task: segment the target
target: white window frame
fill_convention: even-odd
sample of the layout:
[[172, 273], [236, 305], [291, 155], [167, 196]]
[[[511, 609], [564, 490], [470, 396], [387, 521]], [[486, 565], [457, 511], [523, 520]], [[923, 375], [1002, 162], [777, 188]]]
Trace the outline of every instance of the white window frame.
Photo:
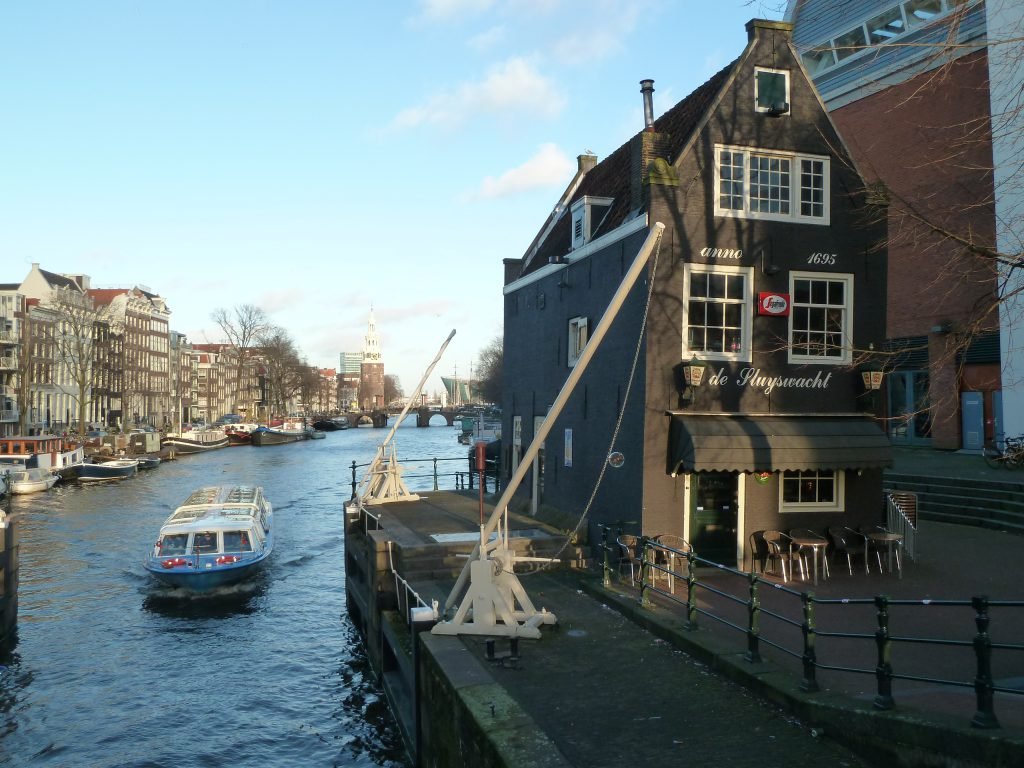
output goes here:
[[826, 473], [831, 473], [833, 478], [834, 492], [832, 501], [824, 503], [816, 500], [812, 502], [785, 502], [785, 488], [787, 471], [780, 472], [779, 483], [779, 512], [785, 514], [789, 513], [816, 512], [845, 512], [845, 470], [799, 470], [795, 473], [801, 478], [806, 475], [809, 479], [813, 478], [816, 480]]
[[613, 202], [613, 198], [583, 196], [572, 203], [570, 208], [572, 225], [571, 238], [571, 249], [576, 250], [583, 247], [591, 241], [591, 234], [595, 226], [594, 217], [594, 206], [608, 208]]
[[[852, 326], [854, 315], [854, 276], [849, 273], [839, 273], [796, 271], [789, 274], [789, 288], [791, 305], [788, 323], [788, 359], [789, 363], [825, 365], [844, 365], [852, 362]], [[840, 281], [844, 283], [844, 292], [845, 302], [842, 309], [843, 313], [841, 334], [843, 338], [840, 345], [841, 355], [834, 356], [798, 354], [795, 350], [794, 338], [797, 309], [795, 284], [796, 280]]]
[[[682, 341], [681, 360], [688, 360], [695, 356], [707, 360], [749, 362], [751, 358], [751, 330], [754, 304], [753, 287], [754, 278], [752, 267], [731, 266], [715, 264], [703, 264], [687, 263], [684, 268], [682, 325]], [[740, 348], [735, 351], [711, 351], [700, 349], [691, 349], [689, 345], [689, 317], [692, 275], [697, 273], [704, 274], [719, 274], [734, 275], [739, 274], [744, 276], [744, 294], [741, 302], [728, 302], [742, 304], [741, 317], [742, 323]]]
[[[780, 115], [789, 114], [791, 101], [790, 94], [790, 84], [791, 82], [789, 70], [777, 69], [765, 67], [755, 67], [754, 86], [754, 104], [755, 112], [762, 113], [770, 113]], [[785, 81], [784, 110], [780, 112], [774, 112], [771, 107], [759, 105], [759, 96], [760, 80], [757, 76], [762, 73], [777, 75], [782, 75]]]
[[567, 365], [573, 368], [578, 361], [589, 339], [588, 324], [588, 318], [580, 316], [569, 319], [568, 333], [567, 356]]
[[[716, 144], [714, 148], [714, 176], [713, 193], [714, 215], [721, 217], [798, 222], [825, 226], [830, 224], [830, 158], [826, 156], [782, 152], [758, 148]], [[788, 213], [754, 211], [751, 207], [751, 182], [750, 178], [752, 158], [785, 161], [789, 161], [788, 180]], [[735, 187], [737, 183], [741, 184], [740, 197], [743, 208], [725, 208], [721, 206], [723, 186], [721, 157], [723, 152], [743, 155], [741, 180], [728, 179], [727, 183]], [[804, 177], [804, 163], [822, 163], [821, 216], [804, 215], [801, 211], [804, 190], [801, 185]]]

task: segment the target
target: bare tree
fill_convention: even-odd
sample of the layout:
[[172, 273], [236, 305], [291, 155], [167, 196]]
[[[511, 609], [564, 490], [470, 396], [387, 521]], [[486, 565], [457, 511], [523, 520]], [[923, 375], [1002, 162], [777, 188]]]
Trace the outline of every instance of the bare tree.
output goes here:
[[486, 401], [492, 403], [500, 403], [502, 394], [503, 358], [503, 336], [497, 335], [480, 351], [477, 364], [478, 378], [478, 386], [481, 397]]
[[55, 378], [58, 386], [62, 386], [65, 381], [71, 385], [70, 394], [77, 406], [77, 431], [80, 436], [84, 436], [87, 429], [86, 419], [91, 398], [91, 386], [93, 379], [93, 333], [101, 314], [91, 297], [79, 290], [61, 286], [51, 292], [47, 305], [54, 314], [54, 348], [56, 360]]
[[266, 371], [266, 389], [267, 405], [271, 413], [284, 414], [291, 399], [300, 392], [302, 384], [302, 366], [294, 343], [287, 331], [277, 326], [269, 326], [260, 335], [257, 340]]
[[384, 402], [386, 406], [404, 397], [404, 393], [401, 384], [397, 375], [391, 374], [384, 374]]
[[239, 390], [244, 380], [244, 369], [251, 355], [253, 346], [261, 336], [272, 329], [264, 310], [248, 303], [234, 307], [231, 311], [221, 308], [216, 309], [211, 316], [221, 329], [226, 341], [233, 349], [236, 365], [235, 390], [231, 409], [237, 411], [239, 405]]

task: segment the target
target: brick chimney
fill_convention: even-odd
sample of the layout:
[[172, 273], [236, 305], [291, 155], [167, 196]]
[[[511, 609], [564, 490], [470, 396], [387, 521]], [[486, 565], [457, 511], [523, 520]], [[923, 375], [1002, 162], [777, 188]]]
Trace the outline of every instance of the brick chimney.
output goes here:
[[649, 200], [648, 186], [650, 181], [649, 168], [655, 160], [665, 161], [668, 141], [668, 135], [655, 131], [653, 112], [653, 80], [645, 79], [640, 82], [643, 101], [645, 125], [644, 130], [635, 136], [631, 142], [630, 179], [631, 209], [636, 210], [647, 207]]

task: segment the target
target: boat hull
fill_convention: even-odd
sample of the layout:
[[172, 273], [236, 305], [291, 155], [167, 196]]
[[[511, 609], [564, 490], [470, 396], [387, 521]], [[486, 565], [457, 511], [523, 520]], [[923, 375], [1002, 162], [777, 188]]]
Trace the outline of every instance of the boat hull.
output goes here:
[[35, 469], [14, 471], [7, 476], [9, 483], [8, 492], [14, 495], [31, 494], [49, 490], [59, 479], [59, 475], [39, 468]]
[[308, 435], [306, 431], [301, 431], [269, 429], [257, 429], [252, 434], [252, 445], [257, 446], [264, 446], [285, 444], [298, 442], [307, 439]]
[[138, 462], [138, 469], [141, 470], [158, 468], [162, 460], [156, 456], [141, 456], [136, 459]]
[[236, 584], [247, 579], [261, 569], [270, 553], [266, 553], [257, 560], [249, 561], [228, 566], [219, 566], [212, 564], [208, 567], [204, 567], [204, 563], [200, 562], [197, 567], [185, 567], [166, 569], [160, 565], [147, 562], [143, 565], [149, 573], [162, 583], [175, 588], [185, 589], [191, 592], [205, 592]]
[[138, 461], [117, 460], [100, 463], [84, 463], [76, 467], [77, 478], [79, 482], [92, 482], [123, 479], [136, 474], [138, 467]]
[[161, 444], [162, 448], [174, 451], [175, 454], [184, 455], [200, 453], [229, 446], [228, 436], [221, 433], [219, 438], [192, 439], [185, 437], [165, 437]]

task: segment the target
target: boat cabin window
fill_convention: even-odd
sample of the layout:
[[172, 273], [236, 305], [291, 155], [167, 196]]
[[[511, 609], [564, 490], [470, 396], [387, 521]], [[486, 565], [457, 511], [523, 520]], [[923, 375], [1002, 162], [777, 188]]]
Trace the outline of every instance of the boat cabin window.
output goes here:
[[215, 552], [217, 549], [217, 537], [215, 532], [198, 532], [194, 534], [193, 547], [193, 553], [202, 553]]
[[159, 546], [161, 555], [178, 555], [185, 554], [187, 542], [188, 534], [170, 534], [162, 537]]
[[224, 552], [228, 553], [239, 552], [252, 552], [252, 544], [249, 534], [245, 531], [226, 531], [223, 533], [224, 547]]

